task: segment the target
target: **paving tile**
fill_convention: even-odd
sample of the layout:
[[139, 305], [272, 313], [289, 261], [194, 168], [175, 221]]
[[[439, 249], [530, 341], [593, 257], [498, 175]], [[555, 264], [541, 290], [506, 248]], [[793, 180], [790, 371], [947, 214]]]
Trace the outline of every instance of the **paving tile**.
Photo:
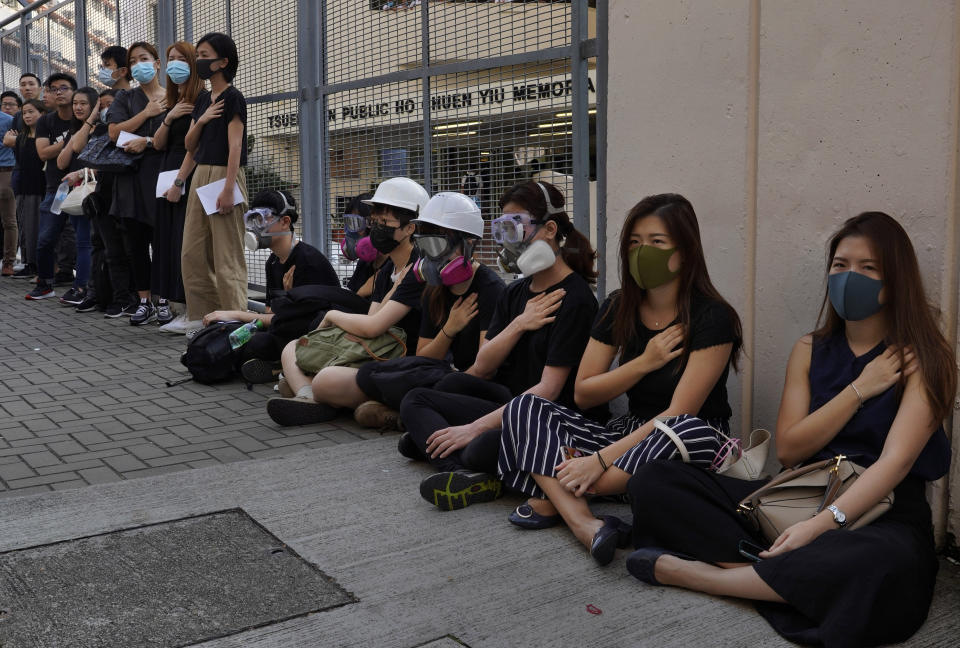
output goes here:
[[167, 452], [152, 443], [147, 443], [145, 444], [140, 444], [128, 447], [127, 450], [139, 459], [143, 460], [167, 456]]
[[116, 471], [121, 473], [133, 470], [143, 469], [147, 467], [144, 463], [135, 457], [126, 454], [113, 457], [103, 458], [104, 462]]
[[84, 446], [88, 446], [100, 443], [106, 443], [111, 441], [109, 438], [99, 431], [88, 431], [84, 432], [76, 432], [71, 435]]
[[100, 467], [77, 471], [88, 484], [96, 484], [107, 483], [117, 481], [123, 478], [108, 467]]
[[22, 457], [27, 464], [33, 468], [38, 468], [60, 464], [61, 462], [58, 458], [48, 451], [25, 454]]
[[21, 461], [16, 462], [18, 463], [7, 464], [0, 466], [0, 478], [7, 482], [14, 480], [35, 476], [36, 474], [29, 466]]

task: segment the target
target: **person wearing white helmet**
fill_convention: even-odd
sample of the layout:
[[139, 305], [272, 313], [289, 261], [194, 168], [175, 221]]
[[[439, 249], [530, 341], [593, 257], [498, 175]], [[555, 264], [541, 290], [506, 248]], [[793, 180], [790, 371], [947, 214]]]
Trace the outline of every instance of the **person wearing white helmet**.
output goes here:
[[524, 182], [509, 189], [500, 200], [502, 215], [493, 221], [495, 241], [512, 244], [508, 261], [517, 265], [526, 276], [511, 283], [501, 296], [474, 364], [465, 372], [446, 375], [433, 388], [412, 389], [401, 403], [400, 415], [409, 436], [399, 449], [406, 457], [426, 456], [437, 472], [420, 482], [420, 496], [444, 511], [494, 499], [502, 493], [502, 482], [495, 476], [501, 444], [501, 419], [505, 404], [524, 393], [537, 395], [577, 411], [572, 392], [578, 368], [598, 306], [590, 284], [595, 278], [595, 254], [588, 240], [572, 226], [559, 189], [547, 183]]
[[[431, 198], [423, 187], [409, 178], [395, 177], [385, 181], [378, 186], [372, 198], [363, 202], [371, 206], [370, 225], [370, 240], [377, 251], [388, 257], [376, 274], [369, 313], [357, 314], [334, 310], [328, 312], [318, 328], [336, 326], [353, 335], [369, 339], [382, 335], [395, 325], [405, 331], [408, 354], [415, 355], [421, 319], [420, 304], [423, 286], [409, 271], [419, 256], [413, 244], [414, 221]], [[296, 365], [295, 341], [286, 346], [281, 357], [284, 378], [294, 396], [289, 398], [275, 397], [268, 400], [267, 411], [271, 418], [281, 425], [300, 425], [329, 421], [338, 416], [338, 407], [355, 407], [366, 399], [356, 384], [356, 369], [347, 367], [327, 367], [311, 378]]]
[[472, 253], [484, 235], [484, 222], [479, 208], [473, 200], [461, 193], [442, 192], [433, 197], [414, 222], [417, 228], [415, 238], [420, 257], [411, 270], [416, 280], [426, 285], [421, 302], [422, 316], [416, 357], [400, 358], [380, 363], [369, 363], [361, 367], [357, 375], [357, 386], [370, 399], [356, 407], [355, 418], [362, 426], [380, 428], [397, 428], [400, 403], [407, 392], [416, 387], [432, 387], [444, 376], [454, 370], [464, 371], [472, 365], [505, 285], [497, 273], [475, 259]]

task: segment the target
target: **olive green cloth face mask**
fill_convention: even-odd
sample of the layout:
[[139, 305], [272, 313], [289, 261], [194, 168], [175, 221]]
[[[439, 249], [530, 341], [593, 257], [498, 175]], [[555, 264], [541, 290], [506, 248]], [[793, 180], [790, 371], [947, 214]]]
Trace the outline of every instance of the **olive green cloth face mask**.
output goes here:
[[679, 268], [675, 271], [669, 270], [668, 263], [677, 248], [664, 249], [646, 245], [641, 245], [630, 249], [629, 254], [629, 270], [632, 277], [641, 289], [650, 289], [658, 287], [667, 283], [679, 274]]

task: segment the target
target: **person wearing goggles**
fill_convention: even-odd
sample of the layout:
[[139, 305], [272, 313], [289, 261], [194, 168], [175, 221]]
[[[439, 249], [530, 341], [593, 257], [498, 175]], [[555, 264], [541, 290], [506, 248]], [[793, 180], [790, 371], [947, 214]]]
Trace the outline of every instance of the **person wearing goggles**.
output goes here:
[[370, 238], [371, 208], [365, 201], [370, 200], [373, 194], [365, 193], [351, 199], [346, 206], [343, 216], [344, 236], [340, 243], [341, 257], [348, 262], [355, 262], [354, 270], [346, 285], [347, 289], [364, 298], [369, 298], [373, 292], [373, 278], [378, 268], [383, 264], [387, 257], [376, 250]]
[[415, 244], [419, 251], [419, 258], [410, 270], [416, 281], [425, 285], [422, 301], [422, 313], [416, 357], [399, 358], [380, 363], [367, 363], [357, 373], [357, 385], [368, 399], [356, 408], [354, 415], [360, 425], [378, 429], [398, 427], [398, 411], [404, 396], [415, 387], [433, 386], [452, 370], [466, 371], [473, 363], [505, 286], [499, 275], [474, 257], [474, 250], [483, 237], [485, 224], [478, 205], [465, 194], [443, 191], [431, 198], [416, 220]]
[[[404, 330], [408, 356], [416, 353], [421, 317], [420, 303], [424, 285], [416, 280], [410, 270], [419, 257], [413, 243], [413, 235], [416, 227], [413, 222], [429, 201], [429, 195], [423, 187], [408, 177], [394, 177], [381, 183], [371, 198], [363, 203], [370, 205], [370, 241], [374, 248], [387, 258], [376, 274], [368, 314], [357, 314], [333, 309], [327, 312], [319, 327], [337, 326], [349, 334], [366, 339], [376, 338], [395, 326]], [[281, 358], [287, 393], [293, 393], [290, 397], [275, 397], [268, 400], [267, 411], [271, 418], [280, 425], [299, 425], [329, 421], [337, 416], [340, 408], [354, 409], [367, 399], [356, 383], [357, 368], [348, 367], [328, 367], [309, 377], [296, 363], [295, 343], [290, 343], [284, 349]]]
[[499, 301], [474, 362], [467, 372], [448, 374], [433, 387], [413, 389], [404, 399], [399, 412], [408, 434], [402, 438], [400, 449], [406, 456], [427, 458], [436, 472], [421, 482], [420, 495], [438, 508], [449, 510], [493, 499], [502, 494], [502, 484], [496, 476], [504, 406], [519, 394], [531, 393], [575, 409], [572, 386], [598, 305], [589, 283], [595, 279], [594, 254], [588, 240], [575, 230], [563, 208], [564, 198], [558, 189], [546, 183], [524, 182], [509, 189], [500, 200], [501, 216], [493, 221], [492, 234], [508, 254], [500, 255], [525, 275], [508, 286]]
[[[321, 285], [339, 287], [339, 280], [334, 269], [325, 255], [313, 246], [296, 238], [293, 228], [298, 219], [295, 200], [287, 191], [265, 190], [255, 195], [251, 207], [243, 216], [245, 229], [244, 242], [248, 250], [270, 249], [271, 253], [265, 264], [266, 285], [265, 314], [236, 310], [219, 310], [204, 314], [202, 324], [206, 326], [214, 322], [235, 320], [244, 322], [261, 321], [264, 328], [268, 328], [273, 318], [271, 306], [273, 300], [294, 287], [308, 285]], [[275, 381], [280, 369], [279, 363], [281, 351], [290, 338], [278, 336], [269, 329], [256, 334], [243, 346], [241, 372], [247, 381], [255, 384]]]

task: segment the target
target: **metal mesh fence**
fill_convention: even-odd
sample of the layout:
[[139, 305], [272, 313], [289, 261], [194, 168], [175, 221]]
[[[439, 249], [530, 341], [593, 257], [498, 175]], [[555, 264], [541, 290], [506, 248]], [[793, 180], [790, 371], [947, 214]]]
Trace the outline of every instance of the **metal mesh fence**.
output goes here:
[[[319, 5], [297, 0], [68, 0], [47, 4], [27, 16], [27, 69], [44, 78], [56, 70], [75, 73], [78, 48], [87, 76], [78, 82], [102, 89], [96, 77], [102, 51], [113, 43], [127, 46], [139, 40], [156, 43], [161, 53], [174, 40], [196, 41], [211, 30], [231, 34], [238, 46], [240, 65], [234, 83], [248, 100], [248, 164], [245, 171], [250, 200], [260, 189], [288, 189], [300, 205], [301, 221], [308, 219], [340, 276], [347, 278], [353, 266], [339, 255], [343, 209], [351, 197], [371, 190], [388, 177], [407, 175], [426, 185], [429, 191], [458, 190], [476, 199], [487, 219], [497, 216], [499, 196], [514, 183], [529, 178], [554, 182], [566, 195], [569, 213], [589, 196], [574, 196], [574, 176], [595, 173], [574, 159], [575, 143], [593, 128], [592, 119], [574, 124], [571, 75], [577, 15], [571, 1], [393, 0], [315, 0]], [[24, 32], [13, 22], [0, 33], [0, 84], [15, 89], [21, 72]], [[322, 54], [323, 75], [318, 94], [300, 86], [304, 40]], [[301, 130], [305, 104], [313, 101], [327, 108], [318, 139], [308, 139]], [[250, 283], [263, 286], [266, 251], [247, 254]], [[494, 265], [495, 249], [488, 236], [478, 250], [483, 262]], [[317, 177], [301, 178], [301, 155], [310, 157]], [[297, 13], [301, 7], [319, 7], [319, 23]], [[311, 204], [303, 205], [303, 182], [311, 183]], [[0, 6], [20, 9], [16, 0], [0, 0]], [[594, 104], [592, 72], [588, 103]]]

